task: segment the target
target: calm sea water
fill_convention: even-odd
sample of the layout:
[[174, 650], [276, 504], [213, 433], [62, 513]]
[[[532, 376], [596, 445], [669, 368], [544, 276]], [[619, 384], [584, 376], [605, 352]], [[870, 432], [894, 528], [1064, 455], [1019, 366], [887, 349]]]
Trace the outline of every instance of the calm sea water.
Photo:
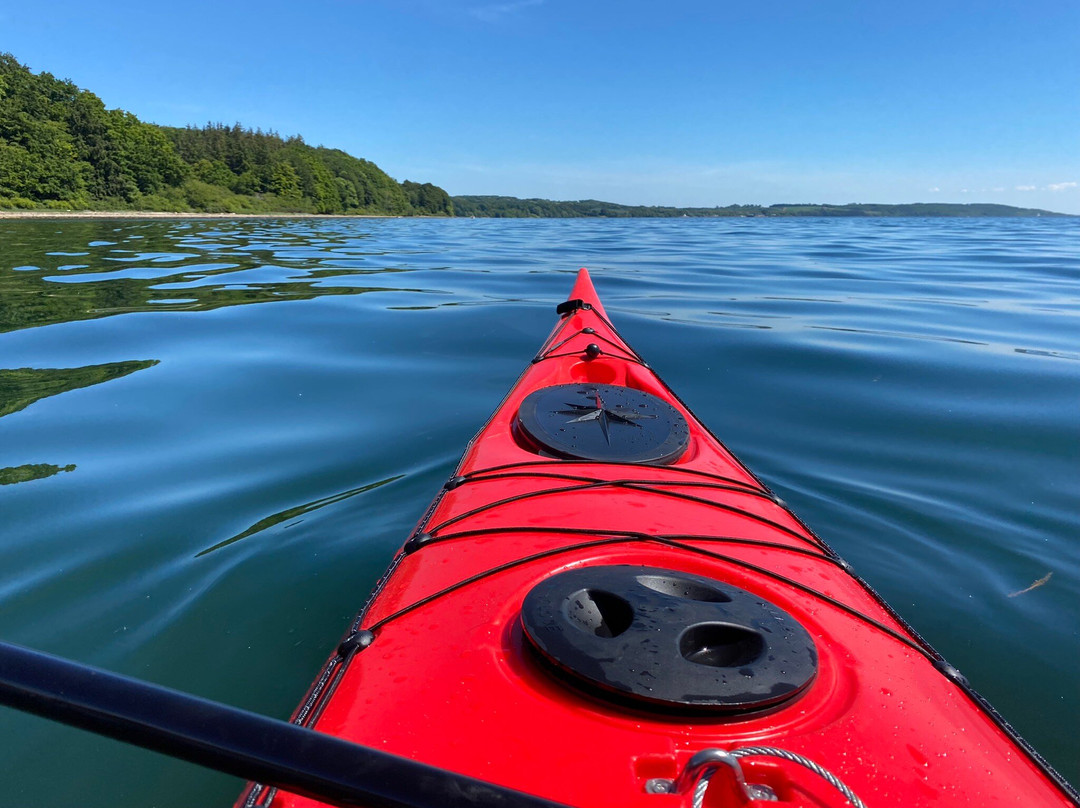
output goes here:
[[[480, 220], [0, 221], [0, 610], [0, 638], [278, 717], [287, 717], [349, 620], [474, 433], [546, 335], [579, 267], [587, 265], [616, 325], [701, 417], [954, 664], [1073, 782], [1080, 781], [1080, 686], [1080, 220], [719, 220], [515, 221]], [[226, 806], [238, 794], [240, 781], [0, 708], [0, 807]]]

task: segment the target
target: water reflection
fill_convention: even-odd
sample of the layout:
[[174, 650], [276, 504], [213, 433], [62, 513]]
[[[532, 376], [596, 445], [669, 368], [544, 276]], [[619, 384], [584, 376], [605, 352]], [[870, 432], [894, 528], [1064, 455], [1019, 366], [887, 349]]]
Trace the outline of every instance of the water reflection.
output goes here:
[[[0, 332], [148, 310], [205, 310], [243, 304], [306, 299], [328, 295], [353, 295], [371, 291], [421, 291], [357, 285], [352, 280], [330, 281], [351, 276], [410, 271], [408, 267], [388, 264], [386, 248], [378, 249], [357, 223], [336, 225], [320, 221], [316, 234], [311, 224], [292, 222], [144, 222], [87, 220], [56, 222], [0, 222]], [[86, 245], [85, 249], [58, 251], [55, 244], [61, 239], [68, 244]], [[424, 255], [425, 251], [394, 250], [394, 255]], [[80, 263], [67, 263], [77, 254]], [[367, 226], [377, 230], [378, 221]]]
[[32, 368], [0, 369], [0, 417], [22, 410], [39, 400], [73, 390], [98, 384], [116, 379], [158, 364], [159, 360], [131, 360], [72, 368]]
[[69, 472], [75, 470], [75, 464], [69, 464], [61, 467], [51, 464], [40, 463], [36, 464], [25, 464], [20, 466], [0, 468], [0, 485], [9, 485], [48, 478], [62, 472]]
[[235, 535], [197, 553], [196, 557], [202, 556], [227, 546], [286, 521], [312, 512], [329, 505], [335, 504], [356, 495], [370, 491], [401, 479], [404, 475], [400, 474], [384, 479], [283, 510], [262, 519], [252, 525], [240, 533]]

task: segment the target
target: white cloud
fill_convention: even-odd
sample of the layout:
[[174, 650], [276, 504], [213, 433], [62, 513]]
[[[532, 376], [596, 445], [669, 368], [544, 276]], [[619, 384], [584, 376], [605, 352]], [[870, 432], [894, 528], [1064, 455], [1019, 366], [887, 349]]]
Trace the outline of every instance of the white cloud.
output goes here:
[[1078, 182], [1062, 182], [1050, 184], [1046, 187], [1046, 190], [1057, 192], [1078, 187]]
[[1015, 190], [1020, 191], [1034, 191], [1038, 188], [1034, 185], [1020, 185], [1015, 187]]
[[485, 22], [495, 22], [528, 7], [541, 5], [545, 0], [515, 0], [511, 2], [497, 3], [471, 8], [470, 12], [473, 16]]
[[927, 190], [931, 193], [940, 193], [941, 189], [938, 187], [933, 187]]
[[1005, 191], [1005, 187], [996, 187], [991, 190], [996, 193], [1000, 193]]

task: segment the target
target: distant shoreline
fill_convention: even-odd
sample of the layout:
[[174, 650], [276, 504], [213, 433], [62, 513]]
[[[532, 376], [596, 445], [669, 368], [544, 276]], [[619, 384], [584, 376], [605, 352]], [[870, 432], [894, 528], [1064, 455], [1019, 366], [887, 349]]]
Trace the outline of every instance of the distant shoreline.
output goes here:
[[340, 219], [435, 218], [477, 219], [638, 218], [879, 218], [1076, 218], [1073, 214], [989, 204], [941, 204], [915, 203], [903, 205], [882, 204], [810, 205], [732, 206], [725, 208], [673, 208], [642, 206], [628, 206], [591, 200], [571, 202], [505, 197], [453, 197], [456, 211], [454, 216], [423, 214], [380, 214], [268, 212], [247, 213], [183, 211], [14, 209], [0, 209], [0, 220], [120, 220], [124, 219], [145, 220], [313, 219], [320, 220]]
[[[226, 213], [147, 211], [67, 211], [45, 210], [0, 210], [0, 219], [278, 219], [282, 218], [295, 219], [318, 219], [391, 218], [404, 218], [391, 214], [382, 215], [360, 214], [319, 214], [297, 213]], [[434, 218], [432, 217], [407, 217], [411, 218]]]
[[862, 203], [830, 204], [818, 203], [754, 205], [742, 204], [707, 207], [675, 207], [655, 205], [627, 205], [596, 200], [560, 201], [535, 198], [524, 199], [504, 196], [466, 196], [451, 196], [455, 217], [500, 218], [790, 218], [798, 217], [833, 218], [916, 218], [1061, 217], [1070, 215], [1039, 209], [1018, 207], [993, 203]]

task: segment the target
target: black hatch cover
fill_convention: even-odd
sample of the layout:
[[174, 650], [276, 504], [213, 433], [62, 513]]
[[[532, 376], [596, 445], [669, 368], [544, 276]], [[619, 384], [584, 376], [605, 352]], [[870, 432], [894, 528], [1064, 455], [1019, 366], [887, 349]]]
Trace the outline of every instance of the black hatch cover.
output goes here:
[[518, 426], [540, 449], [558, 457], [588, 460], [661, 464], [673, 462], [687, 449], [690, 429], [680, 411], [658, 397], [637, 389], [617, 385], [584, 383], [549, 386], [533, 392], [524, 399], [518, 411]]
[[791, 615], [766, 600], [743, 589], [697, 575], [657, 568], [623, 565], [602, 565], [569, 570], [543, 580], [526, 595], [520, 619], [529, 642], [547, 664], [576, 684], [604, 696], [646, 707], [713, 713], [743, 713], [777, 706], [801, 693], [817, 674], [817, 653], [810, 635]]

